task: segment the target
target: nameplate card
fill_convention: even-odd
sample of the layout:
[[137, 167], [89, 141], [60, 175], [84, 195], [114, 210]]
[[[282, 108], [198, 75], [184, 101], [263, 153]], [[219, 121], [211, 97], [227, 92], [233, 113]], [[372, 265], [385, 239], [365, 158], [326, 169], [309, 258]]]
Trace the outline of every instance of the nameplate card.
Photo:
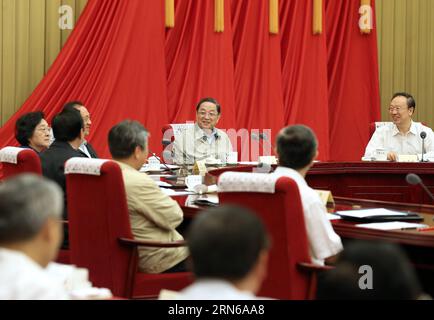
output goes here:
[[262, 163], [272, 165], [276, 165], [277, 163], [277, 158], [274, 156], [260, 156], [259, 158], [259, 162]]
[[398, 155], [397, 160], [397, 162], [418, 162], [418, 158], [417, 155]]
[[194, 175], [198, 175], [205, 176], [207, 172], [206, 161], [202, 160], [204, 161], [196, 161], [193, 167], [193, 173]]
[[320, 197], [321, 200], [325, 207], [326, 206], [328, 205], [326, 204], [330, 204], [334, 205], [335, 203], [332, 194], [332, 192], [328, 190], [315, 190]]

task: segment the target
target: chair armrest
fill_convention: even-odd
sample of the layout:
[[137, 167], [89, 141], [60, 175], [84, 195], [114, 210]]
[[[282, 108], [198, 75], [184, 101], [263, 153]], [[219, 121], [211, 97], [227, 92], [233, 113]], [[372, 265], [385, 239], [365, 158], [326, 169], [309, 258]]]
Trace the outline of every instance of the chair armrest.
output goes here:
[[334, 269], [334, 267], [332, 266], [324, 266], [311, 263], [306, 263], [301, 262], [297, 263], [297, 268], [302, 271], [310, 273], [313, 272], [317, 272], [326, 271]]
[[118, 241], [123, 245], [134, 247], [144, 246], [145, 247], [152, 247], [169, 248], [186, 246], [186, 242], [184, 241], [166, 242], [150, 241], [146, 241], [138, 240], [127, 238], [118, 238]]

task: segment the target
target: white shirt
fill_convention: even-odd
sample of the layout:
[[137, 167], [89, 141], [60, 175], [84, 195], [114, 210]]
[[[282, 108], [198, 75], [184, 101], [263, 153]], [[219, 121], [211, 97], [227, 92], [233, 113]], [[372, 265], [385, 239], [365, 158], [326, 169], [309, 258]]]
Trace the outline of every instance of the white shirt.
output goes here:
[[176, 164], [194, 164], [197, 160], [218, 159], [225, 163], [227, 154], [233, 151], [231, 142], [227, 134], [222, 130], [214, 128], [211, 136], [206, 134], [197, 124], [187, 129], [179, 136], [177, 136], [174, 142], [174, 159]]
[[0, 300], [62, 300], [69, 299], [69, 295], [65, 290], [62, 283], [48, 274], [44, 269], [23, 253], [6, 249], [0, 248]]
[[378, 128], [374, 133], [366, 148], [364, 157], [370, 158], [375, 157], [375, 153], [376, 149], [385, 149], [387, 153], [394, 152], [399, 155], [416, 155], [422, 153], [422, 139], [419, 134], [423, 131], [425, 131], [427, 135], [424, 144], [425, 153], [432, 152], [434, 151], [433, 138], [434, 135], [432, 129], [421, 124], [412, 121], [410, 129], [406, 134], [400, 133], [397, 127], [394, 123], [388, 123], [383, 126]]
[[312, 260], [314, 264], [324, 265], [324, 260], [327, 258], [335, 255], [341, 251], [343, 247], [340, 237], [334, 231], [330, 222], [327, 217], [327, 211], [319, 196], [315, 190], [309, 187], [302, 175], [290, 168], [282, 167], [277, 167], [273, 174], [275, 175], [288, 177], [294, 180], [299, 188], [304, 214], [304, 218], [309, 245], [309, 249]]
[[253, 293], [246, 291], [241, 291], [239, 290], [229, 282], [223, 280], [213, 279], [205, 279], [203, 280], [198, 280], [180, 292], [177, 296], [177, 300], [250, 300], [261, 299], [256, 297]]
[[92, 157], [89, 152], [87, 148], [87, 141], [85, 141], [80, 145], [79, 150], [81, 150], [88, 158], [92, 158]]

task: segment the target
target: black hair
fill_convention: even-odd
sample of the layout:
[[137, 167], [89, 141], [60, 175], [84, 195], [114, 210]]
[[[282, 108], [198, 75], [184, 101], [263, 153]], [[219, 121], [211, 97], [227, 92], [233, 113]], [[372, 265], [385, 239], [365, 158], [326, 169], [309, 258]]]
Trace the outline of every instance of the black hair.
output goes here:
[[268, 248], [269, 243], [267, 233], [261, 221], [254, 213], [247, 209], [234, 206], [222, 206], [207, 210], [201, 213], [192, 223], [188, 231], [187, 237], [187, 241], [191, 256], [195, 276], [199, 278], [216, 278], [225, 279], [231, 281], [239, 280], [246, 276], [252, 269], [257, 261], [261, 252]]
[[397, 97], [401, 96], [406, 98], [407, 100], [407, 104], [408, 108], [413, 108], [413, 112], [414, 111], [416, 107], [416, 103], [414, 98], [411, 94], [404, 92], [398, 92], [393, 95], [392, 100]]
[[197, 113], [200, 107], [203, 103], [208, 102], [212, 103], [216, 105], [217, 113], [220, 114], [221, 112], [221, 107], [219, 103], [216, 99], [208, 97], [207, 97], [200, 100], [196, 107], [196, 111]]
[[[383, 299], [404, 300], [417, 299], [423, 293], [418, 279], [414, 270], [404, 252], [395, 244], [376, 242], [372, 242], [354, 241], [346, 246], [344, 251], [338, 259], [335, 270], [328, 271], [319, 278], [317, 298], [322, 299], [340, 300], [344, 299], [357, 300], [372, 300]], [[367, 280], [369, 276], [373, 276], [370, 281]]]
[[63, 110], [68, 110], [70, 111], [75, 110], [79, 111], [76, 108], [76, 106], [84, 106], [84, 104], [80, 101], [71, 101], [69, 102], [68, 102], [63, 106]]
[[36, 127], [44, 118], [44, 112], [38, 111], [36, 112], [26, 113], [17, 120], [15, 127], [15, 137], [18, 142], [23, 146], [29, 146], [29, 141], [33, 135]]
[[68, 142], [72, 141], [79, 137], [80, 137], [81, 131], [84, 127], [83, 119], [80, 114], [77, 110], [64, 110], [55, 116], [52, 122], [52, 126], [54, 138], [59, 141]]
[[279, 159], [279, 165], [297, 170], [304, 168], [311, 163], [315, 156], [317, 151], [317, 140], [313, 131], [305, 125], [294, 125], [293, 126], [289, 126], [281, 130], [276, 140], [277, 151]]
[[110, 131], [108, 137], [108, 142], [111, 155], [115, 159], [124, 159], [130, 157], [138, 145], [144, 151], [147, 142], [148, 132], [143, 126], [143, 125], [136, 121], [126, 120], [113, 127]]

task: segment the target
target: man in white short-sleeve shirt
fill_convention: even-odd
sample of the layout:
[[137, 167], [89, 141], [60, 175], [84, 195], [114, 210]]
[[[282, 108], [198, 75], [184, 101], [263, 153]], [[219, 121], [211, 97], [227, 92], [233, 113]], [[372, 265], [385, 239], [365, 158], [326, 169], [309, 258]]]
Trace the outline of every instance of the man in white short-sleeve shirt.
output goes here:
[[335, 257], [343, 248], [340, 237], [335, 233], [330, 222], [327, 217], [327, 211], [319, 196], [316, 191], [309, 187], [305, 179], [306, 174], [312, 165], [318, 153], [317, 148], [317, 140], [315, 135], [311, 129], [302, 125], [293, 125], [285, 128], [281, 130], [277, 138], [277, 152], [279, 159], [279, 165], [273, 174], [280, 176], [287, 176], [294, 180], [297, 184], [300, 193], [304, 214], [305, 223], [309, 246], [312, 262], [321, 265], [325, 263], [333, 263]]
[[0, 300], [41, 300], [68, 299], [69, 296], [61, 281], [49, 274], [46, 270], [47, 265], [55, 259], [62, 240], [62, 226], [61, 219], [63, 207], [63, 194], [59, 186], [45, 178], [34, 175], [23, 175], [11, 179], [0, 185]]
[[389, 113], [393, 122], [386, 124], [375, 131], [365, 150], [364, 158], [375, 158], [377, 149], [384, 149], [387, 153], [387, 159], [393, 161], [397, 160], [398, 155], [417, 155], [422, 153], [422, 140], [421, 133], [425, 131], [426, 137], [424, 143], [424, 153], [433, 152], [434, 148], [433, 140], [434, 136], [432, 129], [412, 120], [412, 115], [414, 114], [416, 105], [415, 100], [409, 93], [397, 93], [393, 95], [389, 108]]

